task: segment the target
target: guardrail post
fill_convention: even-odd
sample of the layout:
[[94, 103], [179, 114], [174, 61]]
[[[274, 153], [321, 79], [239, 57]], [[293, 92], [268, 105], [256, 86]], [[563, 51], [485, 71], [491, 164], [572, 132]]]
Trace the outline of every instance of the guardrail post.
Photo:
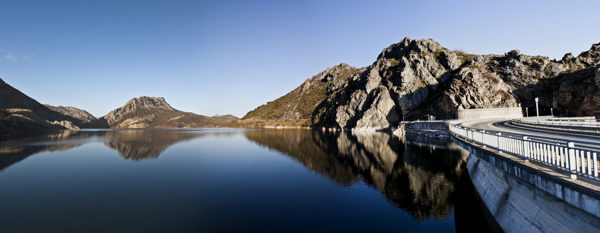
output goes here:
[[[529, 158], [529, 152], [527, 143], [528, 138], [527, 136], [523, 136], [522, 141], [523, 139], [523, 156], [526, 158]], [[528, 159], [526, 159], [525, 163], [526, 162], [528, 162]]]
[[598, 170], [597, 157], [597, 153], [592, 153], [593, 159], [593, 164], [594, 174], [594, 178], [598, 179]]
[[497, 133], [498, 148], [497, 146], [497, 148], [499, 153], [502, 153], [500, 142], [501, 133]]
[[587, 157], [586, 159], [587, 163], [587, 175], [590, 176], [592, 175], [591, 164], [591, 153], [589, 150], [587, 153], [586, 151]]
[[481, 131], [482, 137], [481, 136], [482, 140], [481, 143], [482, 141], [482, 145], [485, 149], [486, 145], [484, 141], [484, 136], [485, 130], [483, 130]]
[[575, 145], [573, 142], [568, 142], [568, 148], [569, 164], [570, 178], [575, 180], [576, 178], [577, 180], [576, 169], [576, 165], [575, 150], [573, 149]]
[[471, 134], [471, 140], [474, 144], [475, 143], [474, 134], [475, 131], [472, 129], [470, 130]]

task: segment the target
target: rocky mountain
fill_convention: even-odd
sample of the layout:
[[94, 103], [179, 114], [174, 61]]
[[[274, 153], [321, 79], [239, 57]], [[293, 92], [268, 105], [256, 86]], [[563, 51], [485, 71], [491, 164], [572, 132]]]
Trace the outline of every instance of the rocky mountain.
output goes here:
[[210, 117], [211, 121], [218, 122], [229, 122], [237, 120], [239, 120], [239, 118], [235, 116], [229, 114], [225, 115], [221, 115], [217, 114], [212, 117]]
[[575, 57], [569, 53], [559, 61], [551, 60], [547, 57], [522, 55], [517, 49], [502, 55], [476, 55], [446, 49], [431, 39], [414, 40], [407, 37], [401, 41], [384, 49], [371, 66], [359, 69], [343, 64], [330, 68], [307, 80], [293, 91], [248, 113], [243, 119], [305, 119], [305, 126], [334, 128], [383, 129], [396, 126], [402, 119], [410, 120], [422, 119], [427, 115], [434, 115], [438, 119], [453, 119], [457, 109], [467, 109], [517, 107], [519, 103], [526, 107], [534, 106], [534, 98], [539, 96], [541, 109], [555, 108], [554, 112], [568, 116], [600, 115], [600, 44], [593, 45], [591, 49]]
[[161, 97], [145, 97], [133, 98], [121, 107], [98, 119], [88, 112], [74, 107], [43, 105], [6, 83], [0, 79], [0, 137], [11, 137], [28, 131], [37, 130], [60, 129], [101, 128], [155, 128], [178, 127], [205, 127], [222, 126], [230, 122], [238, 120], [235, 116], [229, 115], [208, 117], [174, 109]]
[[307, 80], [297, 88], [286, 95], [264, 105], [260, 106], [254, 110], [247, 113], [243, 119], [266, 119], [270, 120], [279, 119], [310, 119], [318, 104], [322, 102], [327, 96], [327, 91], [330, 86], [335, 85], [347, 79], [350, 75], [358, 73], [361, 70], [343, 63], [339, 65], [329, 68]]
[[192, 127], [193, 125], [203, 123], [208, 125], [212, 122], [217, 121], [221, 121], [226, 122], [238, 119], [230, 115], [215, 117], [210, 117], [199, 115], [193, 113], [180, 111], [173, 108], [167, 103], [163, 97], [151, 97], [143, 96], [138, 98], [134, 98], [130, 100], [123, 106], [112, 111], [106, 115], [100, 118], [96, 121], [95, 126], [99, 128], [156, 128], [179, 127]]
[[43, 105], [6, 83], [0, 79], [0, 130], [3, 133], [12, 133], [25, 130], [61, 129], [79, 129], [83, 124], [83, 120], [53, 110], [48, 107]]
[[54, 106], [46, 104], [43, 105], [54, 111], [62, 114], [68, 116], [81, 120], [81, 123], [85, 125], [86, 124], [90, 124], [96, 121], [98, 119], [97, 118], [88, 112], [84, 110], [69, 106]]

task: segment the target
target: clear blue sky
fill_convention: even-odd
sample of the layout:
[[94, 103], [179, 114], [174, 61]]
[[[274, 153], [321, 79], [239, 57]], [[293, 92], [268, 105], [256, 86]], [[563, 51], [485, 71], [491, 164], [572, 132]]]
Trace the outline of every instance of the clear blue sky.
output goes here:
[[357, 67], [370, 66], [382, 50], [408, 36], [414, 39], [432, 38], [445, 47], [478, 54], [502, 54], [513, 49], [520, 49], [523, 54], [542, 55], [560, 60], [567, 51], [577, 55], [600, 41], [600, 33], [598, 29], [600, 1], [337, 1], [106, 1], [25, 1], [0, 1], [0, 78], [43, 104], [72, 106], [86, 110], [99, 118], [135, 96], [162, 96], [175, 108], [204, 115], [231, 114], [241, 117], [247, 112], [294, 89], [305, 80], [325, 69], [344, 62]]

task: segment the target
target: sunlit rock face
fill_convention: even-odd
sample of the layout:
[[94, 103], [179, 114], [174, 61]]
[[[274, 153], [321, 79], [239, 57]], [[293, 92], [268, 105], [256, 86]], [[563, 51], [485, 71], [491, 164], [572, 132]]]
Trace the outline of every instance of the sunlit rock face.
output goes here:
[[[298, 130], [257, 130], [245, 132], [246, 137], [253, 142], [277, 151], [298, 161], [309, 169], [326, 178], [343, 186], [349, 187], [360, 181], [372, 186], [381, 192], [386, 198], [394, 203], [400, 208], [409, 210], [416, 219], [435, 218], [445, 218], [451, 214], [454, 207], [450, 199], [455, 191], [458, 180], [465, 171], [467, 155], [461, 154], [459, 149], [444, 142], [422, 142], [421, 138], [403, 141], [388, 134], [378, 133], [354, 132], [325, 133], [320, 131]], [[444, 148], [444, 152], [440, 152], [439, 148]]]

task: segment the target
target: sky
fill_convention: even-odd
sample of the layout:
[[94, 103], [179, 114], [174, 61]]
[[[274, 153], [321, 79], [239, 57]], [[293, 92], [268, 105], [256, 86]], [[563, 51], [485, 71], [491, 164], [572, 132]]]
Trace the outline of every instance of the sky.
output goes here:
[[0, 0], [0, 79], [43, 104], [73, 106], [100, 117], [135, 97], [146, 96], [164, 97], [171, 106], [180, 110], [208, 116], [230, 114], [240, 117], [259, 106], [282, 96], [325, 69], [341, 63], [363, 68], [371, 65], [383, 49], [408, 37], [415, 39], [431, 38], [450, 50], [458, 49], [475, 54], [503, 54], [515, 48], [528, 55], [540, 55], [559, 60], [568, 52], [576, 56], [600, 41], [600, 33], [598, 29], [600, 0], [542, 1], [446, 1], [376, 1], [301, 1], [187, 1], [151, 1], [104, 0], [94, 1], [29, 0], [10, 1]]

